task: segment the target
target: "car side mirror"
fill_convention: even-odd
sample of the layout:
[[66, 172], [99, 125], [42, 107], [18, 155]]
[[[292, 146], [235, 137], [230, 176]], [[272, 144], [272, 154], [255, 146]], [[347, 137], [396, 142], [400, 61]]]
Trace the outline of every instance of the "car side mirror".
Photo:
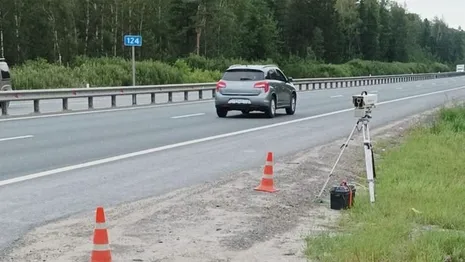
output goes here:
[[288, 81], [291, 82], [293, 82], [293, 78], [292, 77], [288, 77]]

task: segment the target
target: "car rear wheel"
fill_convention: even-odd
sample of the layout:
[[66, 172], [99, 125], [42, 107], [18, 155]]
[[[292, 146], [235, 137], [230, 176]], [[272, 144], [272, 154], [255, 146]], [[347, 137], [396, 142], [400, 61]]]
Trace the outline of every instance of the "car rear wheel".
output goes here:
[[274, 96], [270, 101], [269, 107], [267, 109], [265, 113], [265, 114], [268, 118], [272, 118], [275, 117], [276, 113], [276, 99]]
[[228, 110], [223, 108], [218, 108], [216, 109], [217, 113], [218, 117], [219, 117], [223, 118], [227, 116]]
[[295, 113], [296, 107], [296, 96], [297, 95], [293, 94], [290, 102], [290, 106], [286, 108], [286, 113], [289, 115], [293, 115]]
[[[12, 91], [12, 89], [10, 85], [6, 85], [2, 87], [1, 90], [2, 91]], [[8, 108], [10, 104], [10, 102], [3, 102], [5, 103], [0, 103], [0, 108], [2, 108], [2, 104], [5, 104], [5, 108]]]

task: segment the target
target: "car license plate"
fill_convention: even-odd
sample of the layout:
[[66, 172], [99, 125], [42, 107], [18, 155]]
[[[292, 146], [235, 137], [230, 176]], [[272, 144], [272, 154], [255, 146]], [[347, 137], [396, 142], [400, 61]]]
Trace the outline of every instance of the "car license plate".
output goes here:
[[231, 104], [251, 104], [250, 100], [244, 99], [230, 99], [228, 103]]

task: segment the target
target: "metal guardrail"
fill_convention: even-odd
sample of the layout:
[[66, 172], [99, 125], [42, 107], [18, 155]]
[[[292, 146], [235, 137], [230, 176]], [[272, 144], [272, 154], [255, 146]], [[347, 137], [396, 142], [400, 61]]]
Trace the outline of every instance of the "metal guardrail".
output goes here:
[[[132, 105], [137, 106], [137, 95], [146, 94], [150, 94], [151, 98], [151, 104], [155, 104], [155, 95], [161, 93], [168, 94], [168, 103], [173, 102], [173, 93], [184, 93], [184, 101], [189, 101], [188, 96], [189, 92], [198, 92], [198, 99], [202, 100], [205, 91], [210, 91], [213, 98], [215, 94], [216, 83], [197, 83], [193, 84], [172, 84], [158, 85], [107, 87], [79, 88], [53, 89], [27, 90], [9, 91], [0, 92], [0, 103], [2, 115], [7, 117], [9, 103], [13, 101], [33, 101], [34, 113], [40, 113], [40, 101], [51, 99], [62, 99], [62, 110], [67, 112], [69, 99], [86, 97], [88, 100], [88, 109], [93, 109], [93, 99], [96, 97], [102, 97], [107, 96], [111, 97], [111, 108], [116, 107], [116, 97], [123, 95], [132, 95]], [[398, 75], [386, 75], [370, 76], [327, 78], [314, 78], [294, 79], [293, 82], [298, 91], [304, 91], [331, 88], [347, 87], [371, 85], [395, 83], [442, 78], [460, 76], [465, 75], [465, 73], [459, 72], [447, 72], [443, 73], [406, 74]]]

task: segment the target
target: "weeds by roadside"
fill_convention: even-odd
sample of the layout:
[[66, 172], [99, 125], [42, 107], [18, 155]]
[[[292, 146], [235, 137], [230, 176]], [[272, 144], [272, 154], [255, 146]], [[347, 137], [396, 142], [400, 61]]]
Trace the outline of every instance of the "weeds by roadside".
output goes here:
[[[38, 59], [34, 61], [28, 61], [12, 68], [13, 89], [74, 88], [84, 87], [89, 83], [91, 87], [114, 86], [127, 86], [132, 84], [131, 62], [122, 58], [112, 57], [95, 58], [77, 57], [68, 66], [47, 63], [45, 59]], [[216, 82], [221, 76], [223, 71], [232, 64], [269, 64], [274, 62], [270, 60], [262, 61], [245, 61], [241, 59], [209, 59], [195, 55], [184, 58], [180, 58], [173, 62], [148, 60], [136, 62], [136, 84], [144, 85]], [[352, 60], [344, 64], [322, 64], [312, 60], [295, 58], [277, 63], [288, 76], [296, 78], [321, 77], [340, 77], [376, 75], [444, 72], [453, 70], [446, 65], [438, 63], [391, 63], [375, 61]]]
[[437, 119], [429, 126], [418, 126], [409, 131], [401, 144], [380, 153], [383, 159], [377, 163], [376, 203], [372, 206], [368, 201], [367, 191], [357, 192], [357, 205], [354, 209], [346, 211], [339, 224], [339, 232], [334, 236], [327, 234], [307, 239], [307, 256], [318, 261], [459, 261], [465, 260], [465, 221], [463, 217], [462, 202], [465, 196], [465, 106], [460, 106], [440, 110]]

